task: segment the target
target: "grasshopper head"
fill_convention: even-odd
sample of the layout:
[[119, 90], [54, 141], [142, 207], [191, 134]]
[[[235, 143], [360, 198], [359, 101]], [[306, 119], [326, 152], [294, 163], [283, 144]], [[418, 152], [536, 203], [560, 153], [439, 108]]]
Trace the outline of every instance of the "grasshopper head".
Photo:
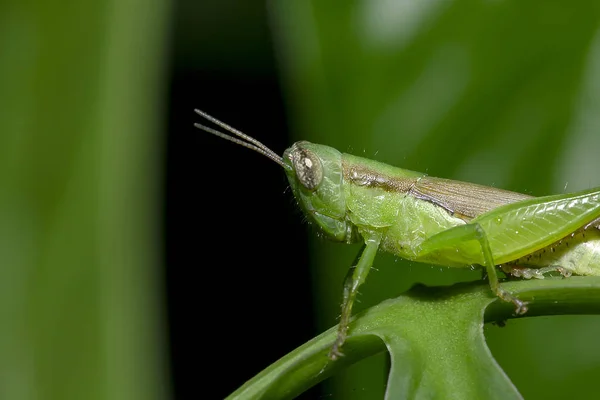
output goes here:
[[351, 242], [355, 240], [356, 235], [351, 224], [346, 221], [346, 211], [343, 185], [342, 154], [334, 148], [305, 141], [295, 143], [284, 152], [283, 159], [287, 176], [294, 195], [300, 206], [311, 221], [315, 222], [326, 236], [336, 241]]

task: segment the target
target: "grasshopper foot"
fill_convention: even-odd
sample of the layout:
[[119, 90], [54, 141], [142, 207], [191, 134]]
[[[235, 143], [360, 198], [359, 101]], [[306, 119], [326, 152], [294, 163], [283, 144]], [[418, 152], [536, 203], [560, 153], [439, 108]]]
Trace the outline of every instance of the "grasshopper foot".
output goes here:
[[521, 315], [525, 314], [528, 310], [528, 304], [530, 303], [522, 301], [516, 298], [515, 299], [513, 302], [515, 305], [516, 306], [515, 311], [516, 315]]
[[498, 288], [497, 295], [504, 301], [513, 303], [515, 306], [515, 315], [521, 315], [525, 314], [528, 310], [528, 306], [529, 302], [522, 301], [504, 289]]
[[340, 351], [341, 345], [338, 345], [338, 341], [336, 339], [336, 341], [332, 347], [328, 355], [328, 358], [334, 361], [344, 356], [344, 354]]
[[[571, 276], [572, 276], [572, 272], [562, 267], [554, 267], [556, 271], [560, 273], [561, 274], [563, 278], [567, 278]], [[551, 266], [550, 268], [552, 268]]]
[[332, 360], [336, 360], [344, 356], [341, 350], [343, 344], [344, 344], [346, 337], [347, 326], [340, 325], [336, 339], [329, 352], [328, 357]]

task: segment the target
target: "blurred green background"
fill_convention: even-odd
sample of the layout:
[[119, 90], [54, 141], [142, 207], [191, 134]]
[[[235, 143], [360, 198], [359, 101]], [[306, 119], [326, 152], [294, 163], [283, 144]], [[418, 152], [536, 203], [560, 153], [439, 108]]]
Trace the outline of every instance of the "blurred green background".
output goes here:
[[164, 1], [31, 1], [9, 0], [0, 2], [0, 399], [143, 399], [164, 398], [170, 394], [169, 386], [160, 242], [161, 157], [163, 136], [165, 76], [170, 8]]
[[[7, 0], [0, 5], [0, 399], [107, 399], [223, 397], [276, 359], [336, 323], [344, 274], [360, 247], [337, 245], [318, 238], [293, 203], [282, 172], [268, 159], [193, 129], [197, 107], [256, 137], [280, 154], [293, 140], [306, 139], [413, 170], [538, 195], [600, 186], [599, 170], [600, 126], [600, 4], [593, 1], [428, 1], [384, 0], [347, 2], [305, 1], [103, 1], [55, 2]], [[594, 377], [600, 373], [599, 316], [525, 319], [485, 328], [490, 348], [525, 398], [587, 398], [596, 392]], [[401, 293], [417, 281], [432, 285], [480, 279], [480, 273], [408, 263], [381, 253], [360, 297], [359, 310]], [[307, 394], [306, 398], [380, 399], [384, 391], [386, 360], [382, 355], [357, 365]]]

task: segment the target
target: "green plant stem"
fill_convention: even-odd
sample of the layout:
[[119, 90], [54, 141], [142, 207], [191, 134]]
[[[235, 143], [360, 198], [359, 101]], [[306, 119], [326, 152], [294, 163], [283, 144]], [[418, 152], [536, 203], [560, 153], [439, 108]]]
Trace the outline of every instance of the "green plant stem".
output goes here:
[[[386, 344], [392, 349], [394, 341], [390, 332], [395, 329], [400, 336], [405, 322], [408, 308], [425, 308], [418, 311], [417, 316], [445, 319], [433, 310], [441, 305], [444, 313], [456, 309], [452, 319], [461, 319], [460, 310], [468, 308], [479, 314], [479, 334], [483, 337], [483, 322], [504, 321], [508, 319], [548, 315], [600, 314], [600, 277], [572, 277], [567, 279], [553, 278], [538, 280], [504, 282], [502, 286], [523, 300], [531, 302], [529, 310], [524, 316], [514, 316], [514, 305], [501, 301], [493, 296], [485, 282], [461, 283], [446, 287], [426, 287], [419, 284], [400, 296], [383, 302], [355, 316], [350, 326], [350, 335], [343, 349], [345, 356], [334, 362], [327, 358], [327, 353], [336, 336], [335, 326], [291, 352], [261, 372], [230, 395], [229, 399], [292, 398], [351, 364], [378, 353], [386, 349]], [[442, 330], [433, 335], [444, 335]], [[427, 314], [427, 308], [432, 312]]]

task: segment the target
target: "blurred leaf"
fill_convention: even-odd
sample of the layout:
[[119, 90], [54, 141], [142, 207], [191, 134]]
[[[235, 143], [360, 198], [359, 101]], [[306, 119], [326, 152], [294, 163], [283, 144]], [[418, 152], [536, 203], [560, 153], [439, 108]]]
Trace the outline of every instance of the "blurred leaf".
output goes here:
[[163, 1], [125, 1], [33, 2], [8, 0], [0, 4], [0, 206], [0, 253], [3, 261], [0, 270], [0, 397], [8, 399], [144, 399], [164, 397], [167, 387], [162, 358], [157, 272], [156, 230], [157, 140], [159, 77], [162, 71], [167, 8]]

